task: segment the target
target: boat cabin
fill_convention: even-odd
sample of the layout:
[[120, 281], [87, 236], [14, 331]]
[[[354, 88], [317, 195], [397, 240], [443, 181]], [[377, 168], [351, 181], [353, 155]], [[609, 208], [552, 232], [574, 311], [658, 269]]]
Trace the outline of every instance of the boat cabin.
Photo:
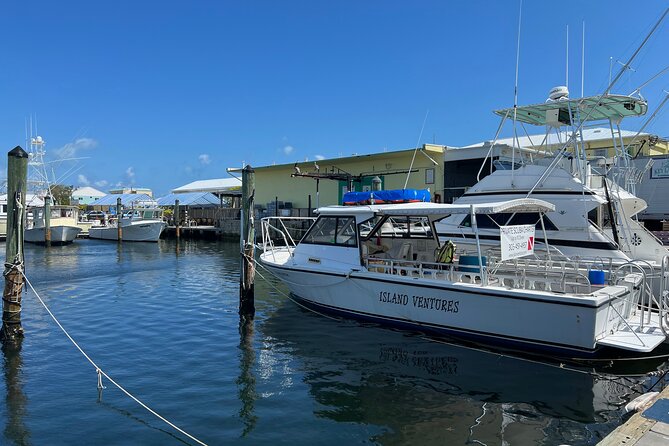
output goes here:
[[[428, 263], [439, 263], [444, 261], [443, 253], [434, 226], [435, 222], [453, 214], [467, 214], [476, 229], [476, 214], [486, 214], [541, 213], [554, 209], [550, 203], [535, 199], [517, 199], [504, 202], [467, 205], [428, 203], [408, 203], [391, 205], [341, 206], [326, 207], [317, 210], [319, 216], [298, 244], [292, 254], [296, 263], [345, 270], [358, 269], [362, 266], [369, 267], [371, 263], [388, 259], [398, 261]], [[482, 263], [479, 252], [479, 263]]]

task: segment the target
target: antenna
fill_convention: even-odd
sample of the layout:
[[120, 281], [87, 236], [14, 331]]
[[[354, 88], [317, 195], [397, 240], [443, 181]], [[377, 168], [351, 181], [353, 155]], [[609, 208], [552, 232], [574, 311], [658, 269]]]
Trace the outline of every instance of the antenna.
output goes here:
[[581, 71], [581, 97], [584, 97], [584, 78], [585, 56], [585, 23], [583, 20], [582, 25], [582, 50]]
[[409, 178], [412, 170], [416, 155], [416, 153], [419, 147], [420, 141], [421, 140], [426, 121], [429, 114], [429, 109], [427, 109], [425, 117], [423, 123], [416, 146], [416, 147], [413, 154], [411, 163], [407, 175], [404, 186], [404, 189], [406, 189], [408, 184]]
[[569, 83], [569, 31], [569, 25], [567, 25], [566, 28], [566, 66], [565, 81], [565, 85], [568, 89]]
[[[521, 31], [522, 17], [522, 0], [520, 0], [519, 13], [517, 44], [516, 64], [515, 71], [514, 99], [514, 114], [513, 118], [514, 136], [514, 143], [518, 141], [516, 125], [517, 121], [518, 92], [518, 78], [519, 66], [520, 44]], [[512, 185], [513, 185], [515, 161], [515, 148], [512, 144], [512, 164], [511, 169]]]

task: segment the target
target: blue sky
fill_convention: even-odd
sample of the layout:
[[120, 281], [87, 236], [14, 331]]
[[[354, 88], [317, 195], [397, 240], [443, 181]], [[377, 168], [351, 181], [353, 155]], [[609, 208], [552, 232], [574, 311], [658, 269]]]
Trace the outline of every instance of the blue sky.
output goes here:
[[[234, 1], [23, 1], [4, 2], [0, 18], [2, 32], [0, 84], [0, 147], [25, 146], [25, 121], [36, 115], [38, 132], [47, 142], [47, 159], [84, 157], [59, 164], [58, 172], [74, 171], [61, 182], [77, 186], [87, 183], [104, 191], [119, 184], [153, 188], [158, 196], [196, 179], [226, 177], [225, 168], [249, 163], [256, 166], [402, 149], [416, 146], [426, 113], [427, 118], [421, 141], [456, 146], [493, 138], [499, 120], [490, 111], [513, 105], [519, 1]], [[581, 95], [581, 23], [586, 22], [585, 95], [599, 94], [607, 85], [610, 57], [625, 62], [666, 7], [666, 1], [565, 1], [561, 2], [523, 1], [519, 80], [519, 104], [544, 102], [550, 88], [565, 83], [566, 26], [570, 29], [569, 85], [573, 96]], [[614, 91], [627, 94], [669, 64], [669, 17]], [[663, 76], [642, 91], [653, 110], [669, 87], [669, 75]], [[665, 136], [669, 135], [669, 113], [662, 113], [646, 130]], [[638, 130], [643, 120], [625, 122], [624, 128]], [[1, 157], [0, 167], [6, 171], [6, 157]]]

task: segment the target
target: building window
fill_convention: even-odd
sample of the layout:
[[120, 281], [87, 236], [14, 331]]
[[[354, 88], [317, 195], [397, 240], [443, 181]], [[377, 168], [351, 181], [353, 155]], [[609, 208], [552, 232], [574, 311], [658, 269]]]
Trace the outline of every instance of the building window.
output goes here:
[[425, 184], [434, 184], [434, 180], [435, 170], [434, 168], [429, 168], [425, 170]]

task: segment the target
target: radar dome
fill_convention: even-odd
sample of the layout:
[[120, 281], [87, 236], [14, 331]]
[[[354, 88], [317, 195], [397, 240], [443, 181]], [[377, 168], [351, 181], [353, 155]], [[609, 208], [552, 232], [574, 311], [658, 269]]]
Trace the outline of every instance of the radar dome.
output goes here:
[[569, 98], [569, 94], [568, 87], [564, 86], [559, 86], [552, 88], [549, 93], [549, 96], [548, 100], [550, 101], [554, 101], [565, 100]]

